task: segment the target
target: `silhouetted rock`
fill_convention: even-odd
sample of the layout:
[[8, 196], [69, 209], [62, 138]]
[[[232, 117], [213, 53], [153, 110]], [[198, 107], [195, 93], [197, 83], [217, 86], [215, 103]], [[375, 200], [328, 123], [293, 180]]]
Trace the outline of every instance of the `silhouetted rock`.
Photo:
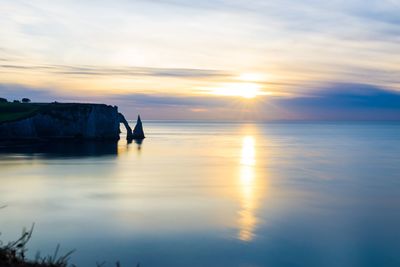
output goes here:
[[123, 115], [124, 114], [118, 113], [119, 121], [120, 123], [124, 124], [125, 127], [127, 132], [127, 137], [125, 138], [129, 141], [133, 139], [133, 137], [132, 130], [127, 121]]
[[141, 120], [140, 115], [138, 115], [137, 122], [133, 131], [133, 139], [144, 139], [145, 137], [143, 129], [142, 121]]

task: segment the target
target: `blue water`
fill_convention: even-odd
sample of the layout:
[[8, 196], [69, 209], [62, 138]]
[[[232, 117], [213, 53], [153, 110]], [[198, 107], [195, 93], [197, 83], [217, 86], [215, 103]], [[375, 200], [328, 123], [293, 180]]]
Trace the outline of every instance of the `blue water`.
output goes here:
[[201, 123], [179, 122], [145, 122], [147, 137], [142, 144], [128, 144], [123, 139], [118, 143], [66, 143], [0, 150], [0, 206], [8, 205], [0, 211], [0, 240], [7, 241], [16, 239], [23, 228], [35, 223], [35, 230], [29, 246], [32, 258], [39, 249], [42, 254], [52, 253], [59, 242], [62, 253], [76, 248], [70, 262], [82, 266], [95, 266], [96, 262], [107, 262], [105, 266], [110, 266], [119, 260], [123, 266], [133, 266], [140, 261], [142, 267], [169, 266], [179, 267], [202, 266], [400, 266], [400, 123], [349, 123]]

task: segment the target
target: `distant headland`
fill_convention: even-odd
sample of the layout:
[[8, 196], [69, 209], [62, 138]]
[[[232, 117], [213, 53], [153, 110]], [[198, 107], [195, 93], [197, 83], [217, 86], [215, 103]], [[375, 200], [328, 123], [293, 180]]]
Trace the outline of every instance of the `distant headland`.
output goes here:
[[0, 98], [0, 142], [26, 141], [64, 139], [97, 140], [119, 140], [120, 136], [120, 122], [124, 125], [127, 131], [127, 138], [128, 140], [145, 138], [140, 117], [138, 117], [138, 122], [133, 132], [123, 114], [118, 112], [118, 107], [104, 104], [76, 103], [60, 103], [56, 102], [48, 103], [31, 103], [29, 99], [23, 99], [20, 101], [8, 102], [6, 99]]

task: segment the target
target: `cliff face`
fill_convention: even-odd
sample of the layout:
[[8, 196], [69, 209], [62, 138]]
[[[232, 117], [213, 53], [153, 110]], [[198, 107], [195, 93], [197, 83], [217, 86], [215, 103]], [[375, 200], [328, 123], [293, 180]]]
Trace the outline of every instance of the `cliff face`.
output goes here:
[[29, 117], [15, 121], [9, 122], [4, 122], [0, 124], [0, 139], [6, 140], [13, 139], [57, 138], [105, 139], [112, 140], [119, 140], [119, 120], [117, 107], [114, 107], [101, 104], [49, 104], [41, 108], [34, 114]]

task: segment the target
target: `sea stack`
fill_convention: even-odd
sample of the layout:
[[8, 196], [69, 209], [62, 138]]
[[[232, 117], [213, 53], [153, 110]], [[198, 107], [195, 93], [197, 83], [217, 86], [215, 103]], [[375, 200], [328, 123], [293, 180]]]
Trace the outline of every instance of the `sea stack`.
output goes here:
[[135, 139], [144, 139], [145, 137], [143, 129], [142, 122], [140, 116], [141, 115], [138, 115], [137, 122], [135, 126], [132, 134], [132, 138]]

